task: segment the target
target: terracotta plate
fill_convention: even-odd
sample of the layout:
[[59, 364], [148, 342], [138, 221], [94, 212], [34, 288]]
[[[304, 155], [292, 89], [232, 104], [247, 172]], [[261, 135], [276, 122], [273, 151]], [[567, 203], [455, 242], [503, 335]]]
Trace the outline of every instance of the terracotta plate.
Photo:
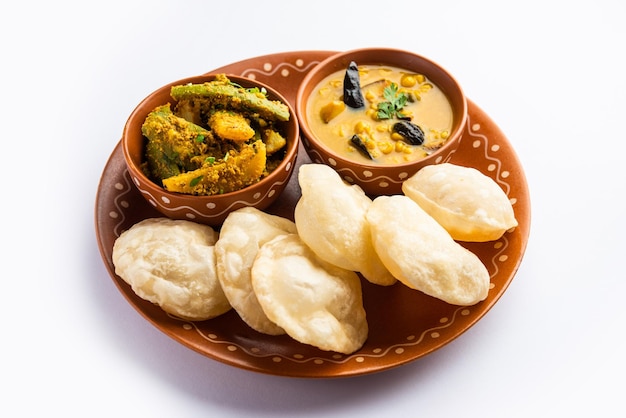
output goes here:
[[[511, 198], [520, 226], [497, 241], [477, 244], [463, 244], [479, 256], [490, 272], [492, 285], [487, 300], [470, 307], [452, 306], [399, 284], [389, 287], [379, 287], [363, 281], [364, 302], [370, 329], [369, 337], [362, 349], [350, 356], [327, 352], [297, 342], [286, 336], [269, 336], [255, 332], [242, 321], [234, 310], [212, 320], [194, 323], [169, 316], [158, 307], [137, 297], [126, 283], [115, 274], [111, 258], [113, 243], [120, 233], [142, 219], [160, 216], [139, 194], [129, 178], [118, 143], [103, 171], [96, 198], [95, 225], [99, 247], [104, 262], [114, 282], [131, 305], [158, 329], [182, 344], [213, 359], [244, 369], [275, 375], [319, 378], [360, 375], [384, 370], [405, 364], [431, 353], [458, 337], [485, 315], [504, 293], [516, 273], [526, 248], [530, 224], [530, 200], [524, 173], [516, 154], [501, 131], [479, 107], [469, 102], [469, 122], [460, 147], [451, 162], [474, 167], [493, 178]], [[311, 68], [332, 52], [328, 51], [299, 51], [256, 57], [213, 70], [254, 78], [272, 85], [293, 103], [300, 81]], [[269, 212], [292, 218], [294, 206], [300, 193], [295, 174], [288, 187]], [[298, 164], [311, 162], [302, 149], [298, 158]]]

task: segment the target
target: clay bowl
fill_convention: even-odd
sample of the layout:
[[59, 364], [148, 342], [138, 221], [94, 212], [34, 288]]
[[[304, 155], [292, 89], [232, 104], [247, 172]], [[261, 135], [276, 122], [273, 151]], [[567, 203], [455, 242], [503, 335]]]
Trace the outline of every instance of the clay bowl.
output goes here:
[[[327, 164], [336, 170], [346, 182], [360, 185], [369, 196], [400, 194], [402, 182], [425, 166], [449, 161], [459, 145], [464, 128], [467, 122], [468, 107], [466, 98], [460, 85], [445, 69], [429, 59], [408, 51], [385, 48], [364, 48], [335, 54], [322, 61], [307, 74], [298, 88], [295, 105], [300, 125], [304, 147], [313, 162]], [[446, 143], [426, 157], [410, 162], [403, 162], [391, 165], [383, 165], [351, 159], [327, 146], [321, 137], [313, 133], [309, 117], [319, 117], [319, 115], [307, 115], [309, 97], [319, 83], [328, 76], [338, 71], [345, 71], [352, 60], [358, 65], [375, 65], [399, 67], [413, 73], [423, 74], [444, 93], [450, 104], [452, 112], [452, 126]]]
[[290, 117], [288, 122], [282, 122], [282, 131], [287, 141], [287, 148], [284, 158], [278, 167], [260, 181], [237, 191], [211, 196], [198, 196], [167, 191], [160, 185], [150, 179], [141, 169], [141, 165], [145, 160], [145, 147], [146, 139], [142, 134], [141, 127], [147, 115], [158, 106], [171, 103], [173, 109], [175, 101], [170, 97], [170, 88], [175, 85], [203, 83], [215, 79], [215, 74], [207, 74], [178, 80], [161, 87], [143, 99], [130, 115], [125, 125], [121, 142], [125, 161], [132, 180], [145, 199], [163, 215], [170, 218], [189, 220], [213, 226], [219, 226], [230, 212], [246, 206], [251, 206], [262, 210], [268, 207], [277, 199], [288, 183], [294, 169], [299, 145], [299, 125], [294, 110], [284, 97], [273, 88], [263, 83], [235, 75], [227, 74], [229, 80], [246, 88], [257, 87], [266, 89], [268, 99], [281, 101], [289, 107]]

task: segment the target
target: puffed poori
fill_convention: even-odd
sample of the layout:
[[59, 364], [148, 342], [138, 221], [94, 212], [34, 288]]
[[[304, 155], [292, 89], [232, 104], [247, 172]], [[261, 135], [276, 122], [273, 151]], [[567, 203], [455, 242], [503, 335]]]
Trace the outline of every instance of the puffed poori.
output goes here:
[[484, 242], [498, 239], [508, 230], [518, 225], [510, 200], [495, 181], [474, 168], [445, 163], [434, 165], [426, 166], [404, 182], [402, 188], [403, 193], [415, 201], [429, 214], [446, 229], [455, 240], [463, 241]]
[[322, 259], [339, 267], [361, 273], [370, 282], [380, 285], [390, 285], [397, 281], [386, 268], [376, 253], [371, 240], [370, 227], [364, 216], [372, 201], [359, 186], [349, 185], [342, 180], [337, 172], [328, 166], [321, 164], [302, 164], [299, 169], [298, 180], [303, 194], [295, 206], [294, 217], [298, 232], [302, 240]]
[[294, 233], [277, 237], [262, 246], [252, 267], [252, 285], [259, 301], [268, 318], [283, 328], [290, 337], [302, 343], [318, 347], [323, 350], [349, 354], [361, 348], [368, 336], [368, 326], [362, 298], [361, 280], [355, 272], [337, 267], [321, 259]]
[[252, 328], [259, 332], [271, 335], [280, 335], [286, 333], [283, 329], [267, 318], [253, 290], [251, 280], [251, 269], [258, 252], [263, 244], [280, 235], [296, 232], [296, 225], [288, 219], [266, 213], [251, 207], [246, 207], [230, 213], [222, 225], [219, 238], [215, 246], [218, 277], [224, 291], [230, 303], [242, 319]]
[[159, 306], [166, 312], [184, 319], [195, 321], [210, 319], [229, 311], [231, 307], [222, 289], [217, 276], [215, 250], [214, 246], [219, 236], [211, 227], [182, 220], [174, 220], [167, 218], [148, 218], [134, 225], [119, 236], [114, 243], [112, 257], [116, 274], [129, 284], [138, 296]]
[[451, 304], [466, 306], [475, 304], [487, 297], [490, 281], [489, 273], [478, 257], [455, 241], [441, 226], [416, 203], [405, 195], [378, 196], [373, 202], [366, 215], [371, 227], [372, 237], [375, 249], [387, 267], [395, 277], [407, 286]]

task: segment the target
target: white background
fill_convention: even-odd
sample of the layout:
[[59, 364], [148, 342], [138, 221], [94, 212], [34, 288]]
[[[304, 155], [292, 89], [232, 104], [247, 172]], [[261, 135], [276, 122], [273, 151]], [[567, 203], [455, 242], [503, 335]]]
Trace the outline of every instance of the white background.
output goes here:
[[[0, 366], [2, 416], [295, 416], [406, 416], [437, 417], [624, 416], [623, 377], [626, 372], [624, 255], [626, 170], [623, 121], [626, 114], [626, 3], [619, 1], [377, 1], [369, 2], [311, 1], [126, 1], [99, 2], [27, 1], [6, 4], [0, 16], [1, 179], [0, 188], [2, 354]], [[224, 365], [181, 346], [147, 323], [122, 297], [106, 271], [97, 248], [93, 216], [95, 196], [102, 169], [120, 137], [126, 117], [144, 96], [163, 84], [254, 56], [296, 50], [344, 50], [368, 46], [384, 46], [408, 49], [436, 60], [457, 77], [469, 98], [486, 111], [508, 137], [523, 164], [531, 192], [532, 224], [527, 252], [516, 277], [496, 306], [466, 334], [429, 356], [393, 370], [356, 378], [314, 380], [268, 376]]]

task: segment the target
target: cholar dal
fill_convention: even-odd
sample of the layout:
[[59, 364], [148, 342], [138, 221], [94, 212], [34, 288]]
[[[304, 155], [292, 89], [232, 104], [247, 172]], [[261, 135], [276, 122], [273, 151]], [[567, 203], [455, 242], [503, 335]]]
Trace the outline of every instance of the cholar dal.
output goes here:
[[394, 66], [358, 65], [358, 74], [364, 106], [357, 108], [344, 104], [344, 78], [349, 70], [341, 70], [326, 77], [316, 86], [307, 102], [306, 115], [313, 133], [327, 146], [344, 158], [370, 164], [392, 165], [410, 162], [423, 158], [441, 147], [447, 140], [452, 129], [453, 115], [451, 104], [442, 90], [422, 74], [417, 74]]

